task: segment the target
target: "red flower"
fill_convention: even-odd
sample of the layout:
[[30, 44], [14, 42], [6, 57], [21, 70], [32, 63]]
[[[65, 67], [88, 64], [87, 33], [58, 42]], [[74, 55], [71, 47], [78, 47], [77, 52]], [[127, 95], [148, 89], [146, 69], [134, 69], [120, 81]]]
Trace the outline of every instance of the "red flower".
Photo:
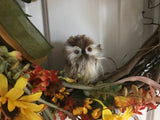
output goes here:
[[51, 83], [52, 82], [58, 83], [59, 82], [58, 75], [58, 71], [53, 72], [55, 71], [52, 70], [48, 71], [49, 70], [44, 69], [41, 67], [37, 65], [36, 65], [34, 70], [30, 71], [29, 70], [30, 78], [28, 81], [33, 85], [34, 89], [33, 88], [32, 92], [42, 91], [46, 91], [47, 88]]

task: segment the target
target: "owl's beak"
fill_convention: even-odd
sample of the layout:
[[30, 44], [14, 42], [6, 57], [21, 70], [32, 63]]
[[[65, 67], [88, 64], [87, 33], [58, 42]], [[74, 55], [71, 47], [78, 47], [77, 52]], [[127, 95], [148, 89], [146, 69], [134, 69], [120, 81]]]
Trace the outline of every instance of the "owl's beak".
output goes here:
[[86, 55], [86, 52], [84, 48], [82, 51], [82, 54]]

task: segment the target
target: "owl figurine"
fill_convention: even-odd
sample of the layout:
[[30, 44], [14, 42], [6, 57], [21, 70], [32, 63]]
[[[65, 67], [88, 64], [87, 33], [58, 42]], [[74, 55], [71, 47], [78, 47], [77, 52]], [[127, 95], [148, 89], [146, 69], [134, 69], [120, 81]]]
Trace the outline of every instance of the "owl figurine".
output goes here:
[[76, 36], [72, 36], [66, 41], [64, 51], [65, 55], [66, 63], [64, 70], [64, 75], [71, 78], [76, 79], [78, 75], [79, 77], [80, 75], [80, 80], [77, 82], [86, 84], [95, 82], [98, 77], [102, 72], [103, 71], [101, 63], [102, 53], [102, 49], [100, 45], [101, 44], [94, 44], [94, 42], [89, 38], [84, 35], [78, 35]]

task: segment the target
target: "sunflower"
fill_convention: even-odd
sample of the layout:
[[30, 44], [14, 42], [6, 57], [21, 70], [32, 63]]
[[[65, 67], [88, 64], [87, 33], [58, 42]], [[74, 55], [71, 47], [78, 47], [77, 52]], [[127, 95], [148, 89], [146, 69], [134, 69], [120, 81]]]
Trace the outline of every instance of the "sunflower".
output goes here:
[[39, 92], [35, 94], [22, 96], [24, 93], [23, 89], [24, 89], [27, 84], [27, 79], [23, 77], [20, 77], [17, 81], [14, 87], [12, 88], [8, 91], [8, 81], [6, 77], [6, 76], [1, 73], [0, 76], [0, 104], [1, 109], [4, 109], [1, 106], [7, 105], [8, 112], [12, 112], [16, 109], [18, 108], [19, 110], [19, 114], [12, 119], [15, 120], [40, 120], [42, 119], [40, 115], [38, 113], [44, 108], [44, 104], [38, 105], [34, 103], [30, 103], [39, 99], [42, 93], [43, 92]]

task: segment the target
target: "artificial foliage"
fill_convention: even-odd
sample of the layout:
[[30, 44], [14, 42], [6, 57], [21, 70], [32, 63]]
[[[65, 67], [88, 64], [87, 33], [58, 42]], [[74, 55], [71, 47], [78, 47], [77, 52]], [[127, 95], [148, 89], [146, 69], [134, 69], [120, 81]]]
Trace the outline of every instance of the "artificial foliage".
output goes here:
[[[84, 85], [78, 83], [74, 80], [70, 78], [64, 77], [62, 71], [47, 70], [40, 66], [26, 62], [24, 63], [25, 59], [23, 58], [21, 53], [17, 51], [8, 51], [7, 47], [3, 46], [0, 46], [0, 73], [0, 112], [1, 112], [0, 116], [1, 120], [30, 120], [57, 119], [64, 120], [68, 117], [72, 119], [87, 120], [94, 120], [98, 119], [103, 120], [127, 120], [134, 115], [138, 114], [142, 115], [141, 110], [146, 108], [151, 110], [156, 109], [158, 104], [160, 103], [160, 98], [156, 92], [156, 90], [160, 90], [160, 85], [156, 82], [147, 77], [139, 76], [134, 76], [125, 78], [120, 80], [116, 82], [100, 83]], [[128, 82], [132, 83], [134, 81], [139, 81], [144, 83], [149, 87], [148, 89], [140, 88], [137, 85], [131, 84], [131, 86], [127, 88], [124, 83]], [[117, 113], [117, 109], [119, 112]]]
[[[16, 0], [1, 0], [0, 3], [0, 9], [1, 7], [0, 14], [0, 37], [2, 37], [4, 41], [8, 44], [13, 48], [18, 50], [22, 52], [24, 57], [29, 61], [30, 61], [37, 64], [42, 64], [42, 63], [52, 48], [52, 45], [48, 43], [46, 39], [44, 37], [39, 31], [29, 20], [26, 15], [20, 7]], [[29, 3], [29, 0], [25, 0], [26, 2], [28, 1]]]
[[[138, 115], [143, 115], [141, 110], [145, 109], [152, 110], [156, 109], [160, 102], [160, 98], [158, 92], [160, 90], [159, 79], [159, 66], [160, 61], [159, 57], [160, 45], [159, 43], [160, 39], [160, 28], [158, 27], [154, 34], [150, 37], [138, 52], [128, 63], [117, 70], [102, 78], [100, 77], [98, 82], [85, 85], [79, 83], [74, 79], [64, 76], [64, 71], [48, 70], [36, 64], [35, 60], [30, 60], [30, 57], [26, 57], [26, 53], [32, 55], [31, 59], [38, 59], [47, 55], [51, 48], [50, 45], [28, 20], [17, 4], [16, 0], [1, 0], [0, 5], [2, 10], [0, 10], [0, 52], [0, 120], [55, 120], [53, 119], [64, 120], [67, 118], [74, 120], [127, 120], [133, 116]], [[29, 30], [34, 31], [35, 34], [28, 34], [28, 32], [23, 30]], [[18, 21], [6, 22], [11, 19], [16, 19]], [[14, 29], [22, 30], [25, 33], [23, 34]], [[28, 3], [32, 2], [30, 0], [21, 0]], [[20, 44], [25, 49], [18, 49]], [[13, 22], [16, 24], [12, 28], [8, 25], [13, 25]], [[22, 45], [26, 43], [32, 44], [34, 43], [34, 45]], [[44, 52], [44, 54], [39, 54], [39, 50]], [[3, 6], [4, 4], [9, 8], [7, 9]], [[28, 40], [34, 40], [30, 43], [28, 43]], [[13, 46], [15, 42], [16, 40], [16, 47]], [[148, 72], [152, 76], [147, 76]], [[34, 48], [35, 45], [41, 45]], [[33, 50], [34, 49], [38, 50], [38, 52]], [[30, 49], [31, 53], [27, 50]], [[27, 28], [23, 27], [27, 25]]]

